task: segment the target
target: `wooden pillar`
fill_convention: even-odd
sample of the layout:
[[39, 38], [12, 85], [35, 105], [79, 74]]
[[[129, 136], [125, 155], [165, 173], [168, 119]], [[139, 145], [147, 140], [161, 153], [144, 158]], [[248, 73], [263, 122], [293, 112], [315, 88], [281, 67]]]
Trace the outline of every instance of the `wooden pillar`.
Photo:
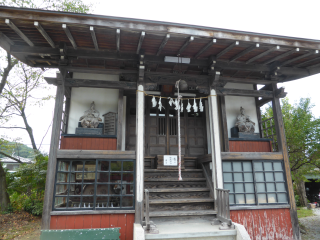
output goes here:
[[[258, 106], [258, 102], [259, 98], [257, 97], [255, 97], [255, 102], [257, 115], [258, 121], [258, 126], [261, 139], [262, 137], [262, 132], [263, 130], [261, 124], [262, 119], [261, 114], [260, 106]], [[254, 84], [254, 90], [257, 90], [257, 84]]]
[[119, 91], [118, 108], [118, 113], [117, 130], [117, 150], [121, 150], [122, 142], [122, 133], [123, 115], [123, 89], [120, 89]]
[[[214, 186], [215, 190], [217, 188], [223, 188], [222, 167], [221, 151], [220, 140], [220, 131], [219, 126], [218, 109], [216, 91], [212, 88], [210, 88], [209, 107], [210, 129], [211, 142], [212, 162], [212, 174]], [[215, 191], [215, 200], [217, 195]]]
[[141, 223], [143, 218], [143, 204], [144, 182], [144, 130], [145, 126], [144, 121], [145, 101], [145, 97], [143, 92], [138, 91], [144, 91], [144, 87], [143, 84], [138, 83], [136, 98], [136, 185], [135, 208], [135, 223]]
[[297, 215], [297, 211], [295, 201], [292, 180], [291, 175], [291, 171], [288, 152], [284, 127], [281, 108], [280, 101], [278, 97], [276, 97], [277, 84], [272, 84], [273, 92], [273, 96], [272, 103], [274, 119], [276, 128], [277, 136], [278, 147], [279, 151], [283, 154], [284, 164], [288, 189], [289, 200], [290, 208], [290, 212], [294, 239], [298, 240], [301, 239], [298, 219]]
[[223, 142], [224, 150], [225, 152], [229, 152], [229, 144], [228, 129], [227, 122], [226, 109], [225, 100], [225, 96], [220, 96], [220, 101], [221, 113], [221, 117], [223, 133], [222, 135], [223, 137]]
[[44, 200], [43, 212], [42, 217], [42, 230], [50, 229], [50, 220], [51, 218], [50, 213], [52, 209], [53, 196], [55, 177], [56, 171], [57, 155], [57, 151], [59, 147], [60, 131], [61, 127], [62, 113], [63, 109], [64, 93], [64, 85], [58, 85], [56, 94], [54, 114], [52, 127], [51, 142], [50, 147], [48, 164], [47, 171], [45, 191]]
[[68, 125], [70, 112], [70, 108], [71, 98], [66, 96], [65, 108], [64, 121], [66, 121], [65, 128], [65, 132], [63, 133], [67, 134], [68, 132]]

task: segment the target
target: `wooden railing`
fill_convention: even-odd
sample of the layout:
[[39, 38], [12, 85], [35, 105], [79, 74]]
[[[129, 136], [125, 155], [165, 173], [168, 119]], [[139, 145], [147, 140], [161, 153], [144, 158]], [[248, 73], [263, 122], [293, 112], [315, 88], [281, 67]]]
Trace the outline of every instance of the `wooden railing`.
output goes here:
[[275, 126], [274, 119], [273, 117], [268, 119], [267, 119], [260, 122], [261, 130], [261, 131], [262, 138], [268, 138], [272, 139], [272, 143], [273, 151], [276, 152], [278, 151], [278, 149], [276, 135], [277, 137], [276, 132]]
[[145, 217], [146, 227], [146, 231], [150, 231], [151, 227], [150, 227], [151, 225], [150, 224], [149, 209], [149, 193], [148, 189], [145, 189]]
[[221, 230], [227, 229], [234, 228], [234, 226], [230, 218], [229, 196], [229, 190], [216, 188], [217, 194], [217, 217], [222, 223], [220, 227]]

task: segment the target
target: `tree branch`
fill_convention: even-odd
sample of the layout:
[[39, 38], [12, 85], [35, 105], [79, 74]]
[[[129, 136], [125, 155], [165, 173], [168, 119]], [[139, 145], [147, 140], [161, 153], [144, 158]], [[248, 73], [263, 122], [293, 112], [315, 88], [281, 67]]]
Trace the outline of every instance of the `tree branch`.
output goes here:
[[0, 150], [0, 154], [1, 154], [7, 157], [16, 161], [20, 163], [24, 163], [22, 161], [5, 153], [1, 151]]

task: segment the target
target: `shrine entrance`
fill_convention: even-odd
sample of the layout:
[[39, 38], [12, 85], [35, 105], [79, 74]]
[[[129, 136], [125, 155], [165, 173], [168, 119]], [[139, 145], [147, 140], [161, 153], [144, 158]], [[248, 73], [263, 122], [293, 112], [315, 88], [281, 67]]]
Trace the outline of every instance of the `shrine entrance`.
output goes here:
[[[178, 115], [174, 105], [170, 106], [169, 104], [169, 100], [165, 99], [161, 99], [163, 107], [160, 111], [159, 109], [159, 105], [152, 107], [151, 97], [146, 97], [145, 125], [145, 156], [168, 155], [178, 155]], [[181, 154], [187, 157], [194, 157], [203, 155], [207, 153], [207, 145], [205, 112], [194, 112], [192, 108], [190, 112], [185, 109], [188, 103], [185, 99], [183, 103], [183, 112], [180, 112], [181, 136]], [[192, 105], [194, 100], [190, 100], [190, 104]], [[200, 100], [196, 100], [198, 105]]]

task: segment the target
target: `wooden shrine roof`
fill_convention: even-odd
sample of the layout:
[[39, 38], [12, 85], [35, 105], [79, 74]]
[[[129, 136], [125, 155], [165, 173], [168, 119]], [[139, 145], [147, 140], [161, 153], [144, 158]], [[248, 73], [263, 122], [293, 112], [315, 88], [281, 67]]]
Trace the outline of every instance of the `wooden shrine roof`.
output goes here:
[[[213, 68], [221, 72], [221, 76], [225, 79], [231, 79], [235, 82], [246, 82], [246, 79], [254, 79], [257, 83], [272, 80], [280, 82], [288, 81], [312, 75], [320, 72], [320, 40], [313, 40], [263, 34], [206, 27], [164, 22], [85, 14], [81, 14], [6, 7], [0, 7], [0, 46], [22, 61], [34, 67], [51, 68], [65, 68], [71, 72], [76, 71], [83, 72], [138, 73], [139, 64], [145, 65], [146, 72], [159, 74], [164, 73], [170, 74], [178, 72], [194, 76], [207, 76]], [[189, 64], [177, 64], [163, 61], [165, 56], [178, 56], [192, 59]], [[139, 57], [143, 54], [144, 58]]]

